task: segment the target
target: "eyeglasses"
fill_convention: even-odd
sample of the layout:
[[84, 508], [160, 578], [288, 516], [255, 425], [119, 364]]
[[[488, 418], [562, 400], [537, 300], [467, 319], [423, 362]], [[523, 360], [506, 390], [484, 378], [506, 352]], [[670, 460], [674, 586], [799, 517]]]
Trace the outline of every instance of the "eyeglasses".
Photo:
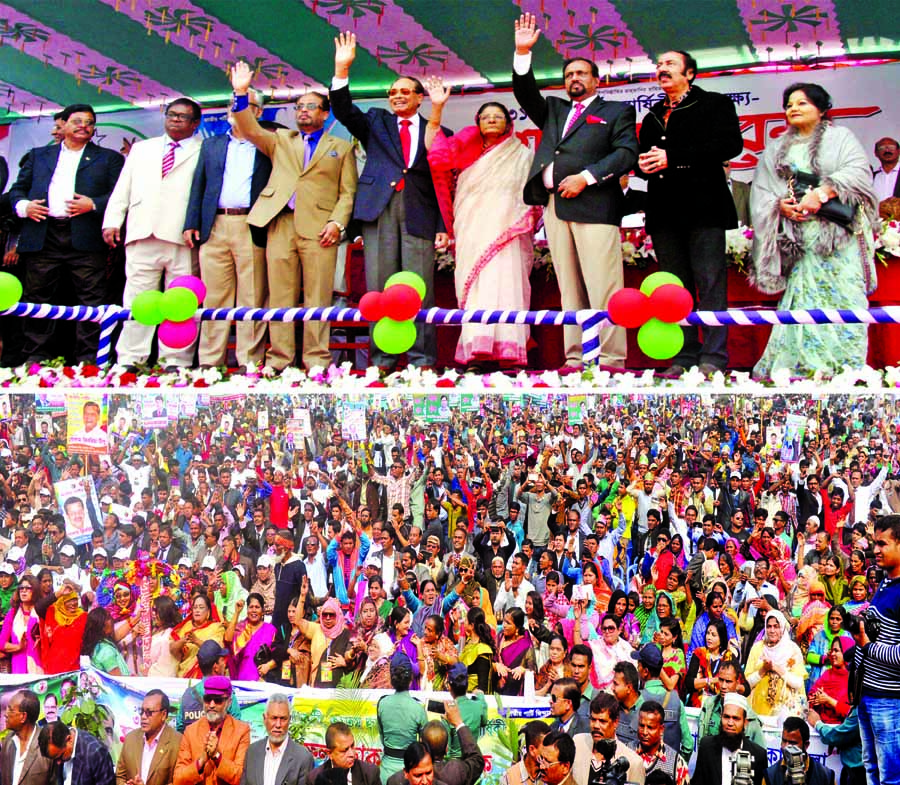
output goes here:
[[603, 626], [601, 631], [608, 632], [617, 631], [618, 629], [617, 627], [613, 626]]
[[96, 126], [96, 121], [69, 120], [68, 122], [73, 126], [77, 128], [92, 128]]
[[321, 618], [326, 619], [330, 618], [332, 619], [336, 618], [336, 613], [330, 612], [325, 612], [321, 614]]
[[298, 110], [306, 110], [313, 111], [318, 110], [323, 108], [320, 104], [316, 103], [298, 103], [294, 106]]
[[183, 122], [188, 122], [194, 120], [194, 114], [181, 113], [169, 111], [164, 114], [167, 119]]
[[152, 709], [140, 708], [140, 715], [144, 717], [150, 717], [157, 713], [164, 711], [163, 709]]
[[203, 700], [204, 703], [209, 703], [222, 704], [227, 701], [230, 696], [218, 696], [204, 695]]
[[392, 88], [388, 90], [388, 97], [393, 97], [402, 96], [406, 97], [417, 91], [407, 88]]

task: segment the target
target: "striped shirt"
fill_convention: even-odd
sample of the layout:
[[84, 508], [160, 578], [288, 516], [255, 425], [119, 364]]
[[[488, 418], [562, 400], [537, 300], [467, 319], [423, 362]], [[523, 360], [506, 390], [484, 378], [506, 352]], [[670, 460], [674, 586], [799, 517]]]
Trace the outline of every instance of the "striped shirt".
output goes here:
[[881, 625], [877, 641], [869, 644], [865, 656], [858, 648], [855, 661], [858, 668], [864, 655], [863, 694], [874, 697], [900, 697], [900, 578], [886, 578], [881, 584], [873, 597], [869, 607], [869, 613], [874, 615]]

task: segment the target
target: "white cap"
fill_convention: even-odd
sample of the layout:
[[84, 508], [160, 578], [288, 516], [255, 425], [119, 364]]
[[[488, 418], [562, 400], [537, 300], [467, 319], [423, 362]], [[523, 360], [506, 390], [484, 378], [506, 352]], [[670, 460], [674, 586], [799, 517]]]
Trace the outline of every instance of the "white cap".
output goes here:
[[18, 561], [25, 557], [26, 553], [25, 549], [19, 546], [12, 546], [7, 553], [7, 559], [10, 561]]
[[15, 570], [12, 564], [11, 565], [8, 561], [0, 562], [0, 574], [15, 575]]
[[39, 495], [48, 495], [48, 496], [52, 495], [50, 490], [47, 488], [41, 488], [39, 492]]
[[118, 548], [113, 557], [115, 559], [126, 560], [130, 559], [130, 548]]
[[727, 692], [723, 697], [723, 707], [730, 705], [739, 707], [743, 710], [746, 718], [749, 709], [749, 705], [746, 697], [736, 692]]
[[92, 557], [100, 556], [107, 557], [109, 556], [105, 548], [100, 547], [92, 550]]
[[271, 557], [266, 554], [262, 554], [258, 559], [257, 564], [257, 568], [271, 568], [273, 565], [273, 561]]
[[113, 502], [113, 498], [107, 494], [107, 495], [102, 496], [99, 500], [101, 504], [112, 504]]
[[185, 566], [189, 568], [192, 567], [192, 562], [188, 557], [184, 556], [178, 560], [177, 566], [182, 567], [180, 566]]
[[216, 559], [212, 555], [208, 555], [204, 557], [201, 563], [201, 569], [206, 569], [215, 570], [217, 565], [216, 564]]
[[233, 567], [233, 571], [241, 574], [241, 576], [246, 576], [246, 569], [244, 565], [239, 563]]
[[75, 548], [71, 544], [66, 544], [60, 549], [59, 553], [62, 555], [66, 555], [74, 558], [76, 554]]

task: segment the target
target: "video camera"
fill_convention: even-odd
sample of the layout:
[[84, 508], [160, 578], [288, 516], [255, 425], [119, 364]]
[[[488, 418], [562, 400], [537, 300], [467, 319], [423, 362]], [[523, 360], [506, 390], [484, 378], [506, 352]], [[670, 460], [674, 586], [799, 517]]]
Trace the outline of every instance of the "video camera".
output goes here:
[[627, 758], [623, 756], [614, 759], [618, 741], [614, 739], [604, 739], [594, 742], [594, 751], [602, 755], [604, 761], [598, 774], [598, 785], [626, 785], [630, 765]]

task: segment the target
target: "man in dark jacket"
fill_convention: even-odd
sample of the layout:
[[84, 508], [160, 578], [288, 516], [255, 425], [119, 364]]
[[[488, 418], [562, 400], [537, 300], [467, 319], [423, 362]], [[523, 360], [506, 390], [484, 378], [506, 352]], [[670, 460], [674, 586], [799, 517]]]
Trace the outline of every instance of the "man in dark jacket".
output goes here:
[[[733, 776], [734, 768], [749, 765], [753, 785], [762, 785], [766, 778], [768, 761], [766, 749], [748, 740], [744, 733], [748, 708], [747, 699], [738, 693], [728, 693], [724, 696], [720, 731], [717, 735], [704, 737], [700, 741], [693, 780], [708, 785], [722, 785], [726, 765]], [[727, 751], [728, 755], [723, 755], [723, 751]]]
[[835, 785], [835, 773], [821, 763], [809, 757], [807, 753], [810, 736], [809, 725], [800, 717], [786, 717], [782, 726], [782, 736], [781, 741], [782, 759], [768, 768], [767, 775], [768, 785], [784, 785], [795, 782], [793, 775], [796, 768], [803, 772], [803, 782], [807, 785]]
[[[727, 310], [727, 278], [725, 248], [725, 229], [737, 227], [736, 209], [722, 171], [722, 162], [740, 155], [743, 145], [739, 123], [733, 103], [727, 96], [708, 92], [693, 84], [697, 71], [697, 62], [686, 52], [670, 51], [658, 56], [656, 77], [667, 98], [652, 106], [641, 125], [639, 169], [648, 182], [647, 230], [651, 234], [661, 270], [675, 274], [695, 297], [695, 308], [699, 310]], [[704, 328], [704, 340], [701, 346], [697, 327], [684, 327], [684, 347], [673, 359], [669, 374], [680, 375], [686, 368], [699, 364], [701, 371], [710, 374], [727, 366], [727, 327]]]
[[115, 772], [110, 754], [106, 746], [95, 737], [85, 731], [69, 727], [61, 721], [56, 721], [41, 728], [38, 739], [38, 743], [42, 755], [54, 762], [54, 769], [50, 777], [50, 782], [64, 782], [68, 785], [115, 785]]

